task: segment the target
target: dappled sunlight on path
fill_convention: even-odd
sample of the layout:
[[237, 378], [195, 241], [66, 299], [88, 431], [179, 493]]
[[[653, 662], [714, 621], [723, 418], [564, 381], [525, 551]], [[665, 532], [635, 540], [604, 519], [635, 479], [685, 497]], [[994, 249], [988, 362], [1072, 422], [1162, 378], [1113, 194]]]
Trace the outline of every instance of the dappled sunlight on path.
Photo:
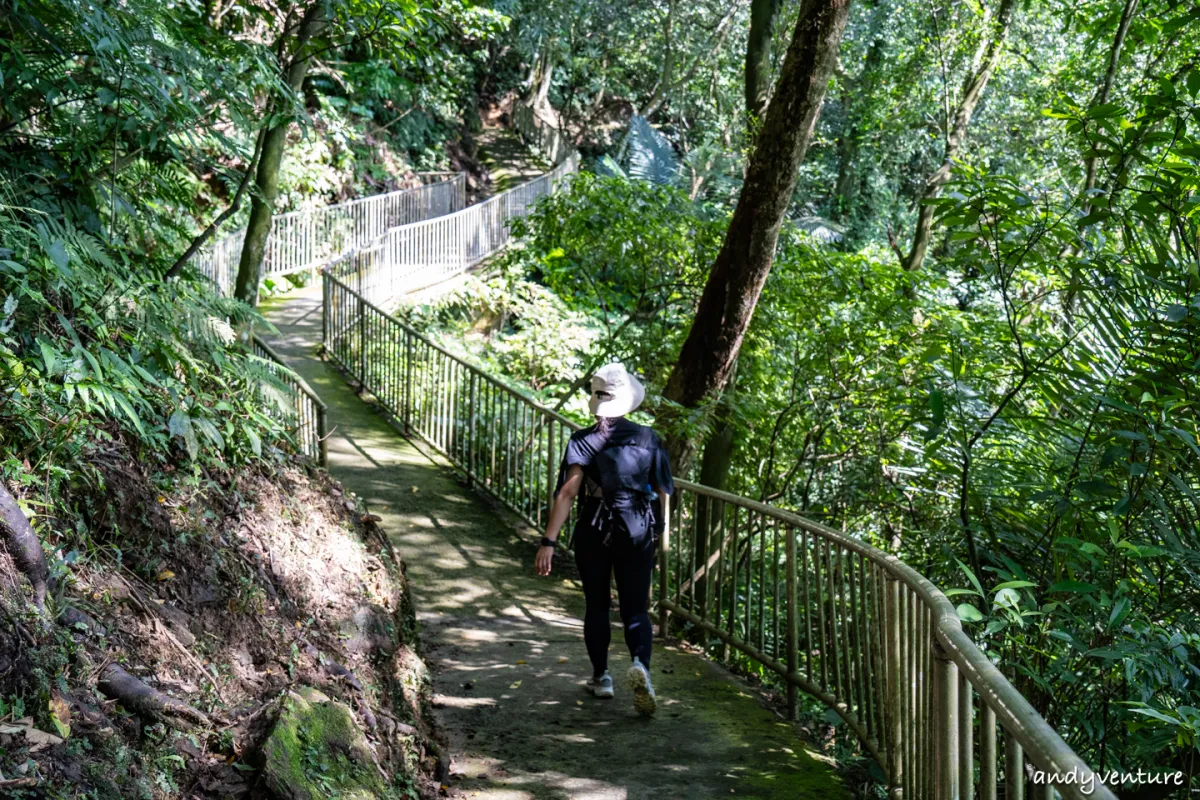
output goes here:
[[559, 561], [552, 578], [538, 578], [532, 571], [533, 540], [400, 436], [394, 427], [355, 394], [336, 370], [315, 357], [321, 331], [319, 286], [264, 303], [263, 311], [281, 333], [267, 337], [329, 405], [329, 471], [369, 504], [405, 562], [418, 613], [424, 650], [433, 674], [436, 715], [452, 759], [449, 796], [490, 800], [565, 798], [616, 800], [725, 797], [792, 798], [835, 798], [846, 795], [827, 764], [812, 757], [792, 729], [720, 668], [680, 649], [658, 646], [652, 676], [661, 699], [658, 717], [646, 721], [635, 714], [622, 676], [627, 657], [619, 630], [613, 629], [612, 668], [618, 679], [616, 700], [596, 701], [582, 687], [591, 671], [582, 642], [582, 600], [572, 565]]

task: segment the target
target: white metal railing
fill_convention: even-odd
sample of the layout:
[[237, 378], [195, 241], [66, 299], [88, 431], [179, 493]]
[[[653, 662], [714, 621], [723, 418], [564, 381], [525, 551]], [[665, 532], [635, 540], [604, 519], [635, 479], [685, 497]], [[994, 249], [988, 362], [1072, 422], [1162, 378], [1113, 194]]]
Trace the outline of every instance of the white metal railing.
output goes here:
[[[465, 205], [465, 173], [429, 173], [425, 177], [435, 179], [419, 187], [382, 194], [312, 209], [304, 209], [274, 216], [260, 277], [281, 276], [316, 267], [378, 237], [391, 228], [456, 212]], [[244, 228], [222, 238], [198, 254], [193, 263], [197, 270], [214, 281], [223, 293], [228, 294], [234, 284], [246, 232]]]
[[400, 296], [441, 282], [466, 270], [495, 253], [508, 243], [510, 220], [525, 216], [537, 200], [553, 191], [563, 178], [578, 168], [578, 154], [572, 153], [550, 172], [482, 202], [449, 215], [392, 228], [382, 236], [335, 260], [325, 269], [375, 303], [385, 304]]

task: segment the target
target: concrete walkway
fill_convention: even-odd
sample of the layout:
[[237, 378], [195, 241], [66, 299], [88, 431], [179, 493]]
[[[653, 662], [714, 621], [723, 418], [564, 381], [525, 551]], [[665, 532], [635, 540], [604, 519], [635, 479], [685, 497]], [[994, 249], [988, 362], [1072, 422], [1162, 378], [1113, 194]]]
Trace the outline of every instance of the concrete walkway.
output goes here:
[[464, 487], [450, 471], [424, 457], [381, 416], [352, 392], [337, 371], [316, 357], [321, 328], [319, 288], [312, 287], [264, 304], [263, 310], [281, 334], [270, 337], [279, 351], [326, 401], [333, 433], [329, 441], [330, 472], [368, 502], [404, 560], [417, 607], [424, 652], [433, 672], [436, 715], [452, 756], [449, 796], [502, 800], [553, 798], [603, 799], [744, 797], [801, 799], [846, 797], [830, 766], [811, 757], [791, 726], [760, 705], [752, 691], [707, 660], [672, 647], [657, 648], [652, 673], [661, 702], [659, 714], [650, 721], [637, 717], [622, 677], [628, 657], [617, 627], [610, 650], [618, 691], [615, 701], [597, 701], [583, 690], [590, 669], [582, 641], [582, 600], [572, 564], [559, 562], [549, 579], [533, 574], [534, 540]]

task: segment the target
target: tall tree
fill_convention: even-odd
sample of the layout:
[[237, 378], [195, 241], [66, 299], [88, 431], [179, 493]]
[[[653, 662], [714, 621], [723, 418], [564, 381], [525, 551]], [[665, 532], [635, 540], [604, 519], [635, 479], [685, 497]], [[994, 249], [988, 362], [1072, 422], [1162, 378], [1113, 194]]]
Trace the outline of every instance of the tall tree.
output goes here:
[[[268, 113], [255, 179], [255, 188], [235, 285], [235, 297], [253, 305], [257, 299], [259, 277], [271, 228], [278, 191], [279, 170], [286, 145], [288, 129], [292, 121], [291, 115], [274, 116]], [[315, 0], [305, 12], [297, 27], [285, 23], [276, 51], [285, 67], [286, 82], [293, 94], [299, 94], [312, 59], [312, 45], [328, 23], [329, 11], [326, 0]]]
[[867, 108], [874, 102], [881, 78], [886, 40], [883, 23], [888, 9], [878, 0], [874, 0], [869, 33], [870, 44], [860, 73], [853, 77], [843, 72], [837, 77], [843, 89], [843, 103], [848, 125], [838, 140], [838, 170], [834, 188], [834, 217], [843, 221], [850, 219], [860, 179], [856, 166], [862, 141], [866, 135], [865, 121], [868, 116]]
[[750, 18], [745, 65], [745, 106], [748, 117], [761, 119], [767, 107], [770, 88], [770, 63], [771, 45], [775, 21], [779, 10], [780, 0], [751, 0]]
[[[779, 231], [792, 198], [799, 168], [814, 130], [848, 17], [851, 0], [804, 0], [775, 90], [748, 166], [736, 208], [698, 305], [695, 318], [665, 387], [665, 398], [686, 409], [694, 409], [721, 394], [730, 379], [742, 341], [773, 262]], [[689, 439], [677, 430], [670, 433], [669, 446], [678, 469], [683, 473], [692, 456]]]
[[904, 269], [912, 271], [921, 268], [927, 252], [931, 235], [935, 207], [925, 201], [936, 198], [951, 176], [952, 164], [964, 144], [971, 119], [999, 60], [1016, 11], [1017, 0], [1002, 0], [994, 16], [989, 6], [984, 12], [983, 31], [951, 120], [949, 114], [945, 120], [944, 144], [942, 164], [927, 179], [918, 200], [918, 219], [908, 254], [904, 254], [893, 240], [892, 244]]

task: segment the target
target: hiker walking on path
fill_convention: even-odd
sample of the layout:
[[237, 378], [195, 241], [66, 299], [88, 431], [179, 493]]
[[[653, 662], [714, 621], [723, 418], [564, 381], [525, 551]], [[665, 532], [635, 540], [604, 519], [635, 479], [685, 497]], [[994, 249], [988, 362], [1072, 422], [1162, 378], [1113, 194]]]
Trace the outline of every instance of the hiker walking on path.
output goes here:
[[594, 374], [589, 407], [598, 422], [571, 435], [561, 463], [554, 503], [535, 561], [538, 575], [549, 575], [557, 538], [568, 518], [574, 500], [580, 498], [573, 538], [575, 557], [585, 596], [584, 638], [594, 672], [588, 686], [597, 698], [614, 697], [613, 679], [608, 671], [610, 585], [615, 575], [625, 639], [633, 661], [628, 673], [635, 709], [646, 717], [655, 713], [656, 700], [649, 673], [653, 634], [648, 609], [657, 544], [665, 525], [666, 500], [674, 488], [667, 454], [654, 430], [625, 419], [644, 400], [644, 386], [620, 364], [608, 364]]

